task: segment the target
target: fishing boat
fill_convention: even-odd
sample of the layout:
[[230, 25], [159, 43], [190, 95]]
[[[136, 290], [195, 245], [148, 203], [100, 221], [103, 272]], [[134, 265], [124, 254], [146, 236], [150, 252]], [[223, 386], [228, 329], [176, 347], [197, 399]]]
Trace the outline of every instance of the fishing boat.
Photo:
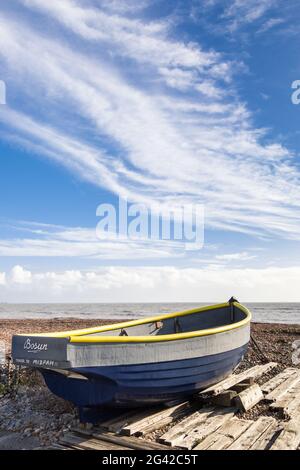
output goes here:
[[55, 333], [14, 335], [12, 342], [12, 356], [15, 364], [39, 369], [49, 389], [55, 394], [74, 403], [80, 408], [81, 415], [98, 407], [134, 407], [167, 402], [191, 396], [201, 390], [222, 380], [234, 370], [245, 354], [250, 336], [251, 312], [232, 297], [228, 302], [190, 310], [93, 328]]

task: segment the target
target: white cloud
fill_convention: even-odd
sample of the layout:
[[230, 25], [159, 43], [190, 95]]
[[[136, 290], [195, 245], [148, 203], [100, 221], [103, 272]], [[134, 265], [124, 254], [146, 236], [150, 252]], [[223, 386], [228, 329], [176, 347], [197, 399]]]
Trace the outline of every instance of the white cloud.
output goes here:
[[15, 265], [11, 272], [10, 280], [12, 284], [31, 284], [32, 280], [32, 276], [31, 272], [25, 269], [21, 266], [19, 265]]
[[259, 30], [258, 29], [258, 33], [264, 33], [277, 26], [284, 23], [286, 21], [282, 18], [271, 18], [264, 22], [263, 24]]
[[[0, 28], [0, 53], [7, 69], [22, 88], [23, 99], [30, 99], [30, 110], [35, 109], [31, 116], [8, 107], [0, 113], [3, 124], [3, 136], [36, 153], [57, 161], [79, 176], [119, 194], [152, 204], [204, 203], [206, 207], [206, 226], [255, 234], [274, 234], [287, 238], [299, 238], [300, 200], [299, 171], [293, 164], [293, 156], [279, 143], [264, 144], [265, 130], [255, 129], [251, 123], [251, 115], [244, 104], [237, 99], [233, 86], [215, 79], [215, 74], [221, 75], [232, 68], [216, 52], [204, 52], [199, 46], [185, 44], [179, 40], [170, 39], [169, 24], [158, 24], [106, 13], [98, 9], [91, 23], [91, 13], [68, 1], [46, 3], [35, 0], [28, 0], [27, 4], [46, 10], [61, 23], [60, 12], [67, 28], [71, 27], [84, 40], [76, 51], [61, 32], [54, 39], [41, 34], [19, 17], [17, 24], [12, 15], [4, 16]], [[114, 61], [114, 68], [110, 65], [100, 36], [103, 30], [114, 53], [136, 61], [136, 73], [139, 79], [134, 83], [123, 75], [123, 62]], [[142, 85], [144, 77], [139, 67], [146, 61], [153, 71], [148, 75], [149, 89]], [[157, 85], [164, 76], [178, 92], [176, 96]], [[93, 143], [81, 133], [83, 123], [97, 139], [97, 144]], [[99, 41], [98, 55], [86, 48], [86, 41]], [[51, 106], [51, 116], [55, 125], [47, 119], [47, 113], [43, 113], [43, 123], [37, 110]], [[155, 43], [160, 53], [145, 54], [144, 49]], [[114, 144], [106, 148], [102, 142], [107, 139]], [[67, 118], [60, 116], [63, 105]], [[86, 37], [93, 32], [97, 37], [93, 39]], [[89, 31], [85, 36], [79, 27]], [[133, 50], [135, 42], [140, 46]]]
[[[87, 40], [105, 42], [108, 48], [113, 49], [113, 53], [128, 57], [142, 63], [147, 63], [159, 67], [171, 67], [176, 75], [176, 66], [191, 68], [204, 71], [218, 62], [219, 55], [214, 52], [204, 52], [198, 45], [190, 43], [186, 44], [167, 38], [169, 27], [168, 21], [149, 22], [116, 14], [108, 13], [99, 8], [88, 8], [73, 0], [53, 0], [47, 3], [42, 0], [18, 0], [23, 4], [43, 12], [53, 17], [67, 28]], [[229, 75], [230, 69], [220, 70], [220, 75]], [[190, 74], [190, 86], [195, 78]], [[123, 11], [118, 13], [127, 13]]]
[[[113, 260], [135, 260], [164, 259], [172, 257], [181, 257], [184, 251], [184, 242], [170, 240], [170, 241], [153, 240], [145, 238], [140, 238], [136, 240], [119, 235], [115, 238], [113, 234], [106, 233], [100, 239], [96, 232], [96, 228], [70, 227], [47, 225], [47, 224], [23, 222], [24, 223], [16, 223], [13, 227], [17, 232], [20, 231], [30, 234], [27, 236], [15, 236], [9, 239], [0, 239], [0, 256], [11, 257], [61, 257], [65, 258], [74, 257], [79, 257], [92, 259]], [[18, 278], [19, 274], [18, 267], [15, 278]]]
[[5, 285], [6, 283], [6, 273], [2, 272], [0, 272], [0, 285]]
[[240, 252], [236, 253], [233, 253], [220, 255], [216, 255], [216, 259], [222, 261], [246, 261], [252, 259], [256, 257], [255, 255], [251, 255], [247, 252]]
[[189, 89], [191, 84], [196, 80], [195, 73], [190, 70], [185, 70], [176, 67], [172, 68], [166, 67], [161, 67], [159, 70], [166, 83], [171, 87], [180, 90], [185, 90]]
[[[146, 302], [150, 300], [154, 302], [204, 302], [225, 301], [233, 294], [243, 302], [283, 301], [287, 298], [293, 302], [300, 302], [299, 289], [300, 268], [291, 266], [286, 268], [272, 267], [261, 269], [238, 269], [221, 267], [193, 268], [177, 268], [173, 266], [155, 267], [113, 267], [90, 271], [69, 270], [60, 272], [42, 272], [32, 273], [19, 266], [13, 268], [12, 272], [7, 274], [8, 283], [0, 287], [1, 298], [5, 301], [16, 302], [102, 302]], [[26, 272], [26, 283], [16, 283], [12, 273], [22, 273]]]
[[278, 7], [278, 14], [283, 13], [282, 2], [281, 0], [205, 0], [204, 5], [205, 9], [211, 9], [217, 7], [216, 13], [219, 20], [210, 26], [220, 32], [224, 32], [224, 29], [232, 33], [235, 33], [247, 26], [252, 25], [257, 26], [262, 22], [267, 15]]
[[245, 24], [249, 24], [255, 22], [265, 15], [265, 13], [277, 4], [277, 0], [234, 0], [226, 9], [224, 13], [224, 17], [229, 19], [230, 23], [229, 27], [232, 31], [236, 29]]
[[[153, 4], [153, 0], [139, 0], [138, 2], [135, 0], [101, 0], [101, 6], [107, 10], [116, 13], [136, 13]], [[86, 3], [81, 1], [82, 5], [86, 5]]]

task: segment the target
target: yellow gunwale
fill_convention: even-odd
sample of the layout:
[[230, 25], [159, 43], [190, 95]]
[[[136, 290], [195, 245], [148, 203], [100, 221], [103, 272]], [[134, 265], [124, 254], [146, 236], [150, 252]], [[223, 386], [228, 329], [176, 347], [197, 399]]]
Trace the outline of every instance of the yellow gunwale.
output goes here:
[[[190, 332], [151, 336], [150, 335], [142, 336], [85, 336], [87, 335], [139, 325], [159, 321], [170, 318], [183, 316], [195, 313], [199, 313], [226, 307], [229, 306], [229, 302], [225, 303], [202, 307], [185, 311], [150, 317], [143, 319], [135, 320], [109, 325], [105, 325], [101, 327], [89, 328], [77, 330], [53, 333], [33, 334], [29, 336], [51, 337], [60, 338], [68, 338], [70, 343], [147, 343], [178, 340], [211, 335], [225, 332], [239, 328], [248, 324], [251, 320], [251, 312], [244, 306], [238, 302], [234, 302], [234, 305], [245, 313], [245, 318], [239, 322], [219, 327]], [[28, 336], [28, 334], [23, 334], [19, 336]]]

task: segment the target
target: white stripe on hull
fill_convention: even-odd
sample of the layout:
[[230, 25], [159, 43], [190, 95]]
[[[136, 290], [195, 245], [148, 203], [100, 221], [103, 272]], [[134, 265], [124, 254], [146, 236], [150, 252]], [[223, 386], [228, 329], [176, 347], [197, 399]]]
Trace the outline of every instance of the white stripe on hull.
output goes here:
[[67, 345], [67, 357], [73, 368], [82, 367], [109, 366], [114, 366], [156, 363], [196, 358], [223, 353], [238, 348], [247, 344], [250, 338], [250, 326], [249, 324], [234, 330], [216, 334], [188, 339], [161, 342], [145, 343], [72, 343]]

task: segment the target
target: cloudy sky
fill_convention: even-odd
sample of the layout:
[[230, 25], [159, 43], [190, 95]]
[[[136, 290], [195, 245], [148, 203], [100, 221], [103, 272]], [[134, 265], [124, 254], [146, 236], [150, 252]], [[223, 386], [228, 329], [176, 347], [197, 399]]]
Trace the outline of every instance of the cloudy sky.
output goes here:
[[[6, 104], [0, 104], [0, 302], [48, 301], [138, 301], [223, 301], [234, 294], [242, 301], [300, 301], [300, 200], [299, 129], [300, 107], [291, 103], [292, 81], [300, 79], [299, 54], [299, 9], [296, 0], [82, 0], [9, 0], [0, 3], [0, 78], [6, 85]], [[99, 240], [96, 234], [97, 206], [102, 203], [117, 204], [119, 196], [150, 207], [170, 207], [200, 203], [205, 209], [205, 242], [203, 249], [187, 250], [182, 242], [127, 238]]]

